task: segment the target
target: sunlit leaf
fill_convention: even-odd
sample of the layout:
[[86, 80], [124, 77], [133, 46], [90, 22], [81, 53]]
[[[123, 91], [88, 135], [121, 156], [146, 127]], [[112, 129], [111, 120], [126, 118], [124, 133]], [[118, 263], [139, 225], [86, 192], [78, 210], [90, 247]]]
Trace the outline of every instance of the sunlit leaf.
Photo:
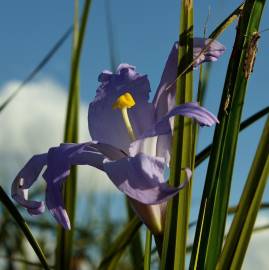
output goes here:
[[[191, 197], [191, 182], [174, 198], [168, 202], [163, 246], [162, 254], [161, 269], [185, 269], [185, 258], [188, 229], [189, 216]], [[195, 156], [194, 144], [193, 125], [191, 119], [180, 117], [175, 117], [174, 124], [174, 132], [173, 136], [169, 183], [174, 186], [180, 185], [185, 177], [184, 173], [181, 168], [193, 168]], [[179, 46], [178, 53], [178, 74], [180, 74], [193, 59], [193, 10], [192, 1], [182, 1], [181, 5]], [[192, 101], [193, 91], [193, 77], [192, 70], [177, 79], [176, 90], [176, 104], [183, 104]]]
[[[80, 28], [79, 29], [78, 16], [78, 0], [75, 0], [74, 32], [71, 68], [69, 92], [65, 130], [64, 141], [70, 143], [78, 142], [78, 131], [79, 109], [79, 66], [81, 54], [90, 7], [91, 2], [90, 0], [86, 0], [83, 9], [82, 19]], [[66, 208], [70, 218], [71, 226], [72, 226], [70, 232], [60, 227], [58, 229], [56, 255], [56, 269], [62, 270], [63, 269], [70, 269], [72, 264], [72, 254], [73, 244], [74, 224], [76, 204], [76, 189], [77, 181], [76, 168], [72, 168], [69, 176], [64, 186], [64, 200]]]
[[[265, 1], [254, 1], [250, 0], [245, 3], [239, 22], [235, 43], [228, 67], [218, 118], [220, 119], [220, 124], [216, 127], [208, 168], [199, 215], [191, 261], [191, 269], [194, 269], [197, 261], [197, 269], [215, 269], [216, 264], [222, 248], [228, 203], [234, 163], [241, 116], [247, 84], [247, 78], [244, 73], [246, 54], [248, 53], [246, 49], [250, 38], [254, 32], [258, 30], [260, 19]], [[201, 240], [201, 246], [197, 245]]]
[[268, 180], [269, 174], [269, 118], [268, 116], [252, 165], [243, 192], [240, 199], [239, 204], [227, 237], [222, 253], [218, 262], [217, 269], [240, 269], [242, 265], [252, 232], [259, 209], [266, 184]]
[[41, 249], [38, 243], [31, 232], [26, 222], [19, 212], [16, 207], [2, 188], [0, 185], [0, 200], [2, 203], [6, 208], [9, 213], [14, 219], [28, 241], [32, 247], [35, 253], [39, 259], [44, 268], [44, 269], [48, 270], [50, 269], [47, 262], [42, 250]]
[[[100, 270], [111, 270], [118, 269], [118, 262], [125, 250], [127, 246], [128, 246], [142, 224], [138, 217], [134, 217], [125, 227], [124, 229], [115, 240], [106, 253], [106, 255], [102, 260], [98, 268]], [[137, 262], [137, 266], [138, 265], [143, 262]]]

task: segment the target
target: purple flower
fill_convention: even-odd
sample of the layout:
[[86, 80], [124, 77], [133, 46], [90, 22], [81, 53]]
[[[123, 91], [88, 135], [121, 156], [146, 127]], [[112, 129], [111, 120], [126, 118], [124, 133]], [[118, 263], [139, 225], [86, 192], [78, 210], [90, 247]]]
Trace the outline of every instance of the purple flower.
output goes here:
[[[66, 228], [70, 229], [70, 223], [62, 199], [61, 188], [73, 165], [89, 165], [104, 171], [119, 190], [127, 195], [137, 213], [148, 227], [155, 233], [160, 233], [162, 229], [162, 216], [167, 200], [179, 192], [188, 182], [191, 177], [191, 172], [188, 168], [184, 168], [186, 175], [185, 183], [177, 187], [171, 187], [165, 182], [164, 175], [165, 167], [169, 164], [173, 122], [173, 116], [178, 115], [192, 118], [202, 125], [210, 126], [218, 122], [217, 118], [204, 108], [194, 102], [184, 104], [180, 106], [175, 106], [175, 87], [167, 88], [176, 78], [177, 62], [177, 46], [175, 45], [172, 50], [167, 61], [161, 81], [153, 101], [149, 102], [150, 85], [147, 76], [136, 72], [135, 67], [127, 64], [121, 64], [115, 73], [108, 71], [103, 71], [98, 78], [100, 85], [97, 90], [95, 99], [90, 103], [88, 118], [89, 130], [93, 141], [79, 144], [62, 144], [57, 147], [50, 148], [48, 152], [43, 154], [32, 157], [16, 177], [12, 185], [12, 197], [32, 214], [36, 215], [45, 211], [45, 204], [55, 219]], [[46, 190], [45, 203], [28, 200], [28, 190], [34, 183], [45, 166], [47, 167], [43, 175], [47, 185]], [[196, 60], [200, 63], [209, 60], [207, 56], [214, 53], [209, 48], [204, 56], [205, 60]], [[201, 39], [196, 39], [201, 43]]]

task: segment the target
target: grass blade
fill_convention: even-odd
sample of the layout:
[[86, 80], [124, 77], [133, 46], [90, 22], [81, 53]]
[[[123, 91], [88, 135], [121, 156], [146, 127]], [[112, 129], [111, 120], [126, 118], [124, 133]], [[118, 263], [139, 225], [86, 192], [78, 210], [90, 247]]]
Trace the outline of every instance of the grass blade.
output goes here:
[[240, 269], [247, 249], [258, 212], [259, 211], [263, 193], [268, 179], [269, 173], [269, 117], [268, 117], [252, 164], [239, 204], [238, 208], [229, 231], [221, 256], [218, 262], [217, 269]]
[[[187, 185], [177, 196], [168, 202], [165, 228], [162, 255], [161, 269], [185, 269], [185, 260], [186, 244], [188, 232], [188, 227], [191, 192], [191, 185]], [[183, 180], [185, 176], [181, 168], [193, 168], [194, 164], [194, 151], [193, 146], [194, 144], [192, 120], [181, 117], [175, 117], [174, 124], [174, 129], [172, 153], [170, 165], [170, 172], [169, 183], [174, 186], [178, 186]], [[193, 38], [193, 10], [192, 1], [183, 1], [181, 2], [180, 33], [178, 55], [178, 74], [180, 74], [193, 59], [193, 46], [192, 42]], [[180, 104], [192, 101], [192, 96], [193, 80], [192, 71], [179, 77], [176, 87], [176, 104]]]
[[242, 4], [234, 10], [212, 33], [209, 36], [212, 40], [206, 45], [196, 57], [189, 60], [188, 64], [186, 64], [184, 69], [182, 69], [180, 73], [178, 73], [176, 80], [169, 85], [167, 86], [166, 90], [167, 90], [175, 84], [180, 78], [182, 76], [188, 72], [198, 58], [208, 49], [210, 45], [219, 35], [223, 33], [225, 29], [229, 27], [239, 16], [244, 6], [244, 4]]
[[[22, 268], [23, 266], [25, 267], [20, 269], [25, 269], [27, 270], [29, 266], [30, 268], [32, 265], [32, 267], [44, 269], [44, 265], [40, 264], [41, 263], [32, 262], [22, 258], [18, 258], [13, 256], [8, 256], [0, 255], [0, 259], [1, 259], [14, 262], [22, 264]], [[55, 268], [52, 266], [50, 266], [50, 268]]]
[[[238, 208], [239, 205], [234, 205], [236, 206], [230, 206], [228, 209], [227, 214], [229, 215], [233, 215], [237, 212]], [[269, 203], [261, 203], [260, 208], [260, 210], [268, 209], [269, 207]], [[189, 223], [189, 228], [190, 228], [196, 225], [197, 224], [197, 220], [193, 221]]]
[[151, 255], [152, 239], [152, 235], [150, 231], [148, 230], [147, 229], [146, 236], [146, 244], [145, 249], [144, 266], [144, 270], [150, 270], [151, 268]]
[[47, 64], [60, 48], [71, 34], [73, 30], [73, 26], [72, 26], [67, 29], [67, 30], [60, 38], [51, 49], [40, 62], [34, 69], [23, 81], [13, 93], [0, 105], [0, 113], [4, 110], [7, 105], [16, 97], [26, 84], [28, 84], [40, 71], [40, 70], [44, 68]]
[[[138, 217], [134, 217], [126, 226], [124, 229], [115, 240], [106, 253], [106, 255], [102, 260], [98, 268], [98, 270], [111, 270], [118, 269], [118, 262], [121, 257], [123, 254], [127, 246], [130, 245], [131, 240], [133, 239], [137, 232], [140, 227], [141, 227], [142, 223]], [[137, 265], [141, 264], [137, 261]]]
[[[253, 228], [252, 233], [255, 233], [262, 232], [269, 229], [269, 224], [265, 224], [265, 225], [258, 226]], [[187, 247], [187, 253], [190, 253], [192, 251], [193, 245], [194, 244], [189, 244]], [[234, 270], [241, 269], [239, 268], [235, 268]], [[226, 235], [225, 238], [226, 240]], [[226, 267], [225, 270], [227, 269]], [[229, 269], [231, 269], [230, 267]]]
[[[209, 164], [206, 178], [206, 182], [203, 194], [195, 237], [194, 246], [191, 261], [191, 269], [195, 269], [195, 262], [198, 260], [197, 269], [215, 269], [218, 257], [222, 248], [228, 203], [234, 162], [235, 156], [241, 116], [247, 84], [247, 79], [244, 72], [244, 66], [247, 52], [246, 51], [249, 40], [253, 33], [258, 30], [260, 19], [265, 1], [248, 0], [245, 5], [240, 19], [234, 47], [230, 60], [226, 77], [219, 114], [220, 123], [217, 127], [215, 131]], [[198, 244], [201, 234], [201, 245], [198, 249]], [[205, 208], [205, 217], [203, 220], [203, 212]], [[228, 97], [231, 102], [227, 105]]]
[[39, 245], [32, 234], [26, 222], [23, 218], [19, 212], [16, 207], [5, 192], [1, 186], [0, 187], [0, 200], [2, 203], [6, 208], [9, 213], [14, 219], [21, 230], [25, 236], [32, 247], [35, 253], [39, 259], [44, 269], [48, 270], [50, 269], [48, 265], [45, 257]]
[[242, 12], [242, 11], [244, 7], [245, 2], [243, 2], [220, 24], [218, 26], [210, 35], [209, 38], [215, 39], [216, 38], [232, 23], [239, 17]]
[[[265, 107], [265, 108], [259, 111], [248, 118], [242, 122], [241, 121], [239, 132], [243, 131], [246, 128], [250, 126], [264, 116], [269, 113], [269, 107]], [[196, 167], [200, 165], [210, 154], [212, 146], [212, 144], [211, 144], [206, 147], [199, 153], [196, 156], [195, 165]]]
[[[143, 269], [143, 265], [142, 264], [138, 264], [137, 262], [141, 262], [143, 261], [143, 257], [142, 242], [140, 236], [139, 229], [137, 232], [131, 240], [129, 250], [130, 252], [131, 262], [134, 269], [141, 270]], [[130, 203], [127, 197], [125, 199], [126, 204], [126, 208], [128, 216], [128, 222], [131, 222], [133, 218], [134, 218], [137, 216], [133, 209], [132, 208]]]
[[[71, 72], [69, 92], [65, 130], [64, 141], [69, 143], [74, 142], [72, 143], [78, 142], [78, 129], [79, 107], [79, 66], [82, 48], [87, 22], [91, 1], [89, 0], [85, 0], [85, 1], [80, 29], [79, 30], [78, 15], [78, 0], [75, 0], [74, 32], [73, 41]], [[68, 231], [64, 230], [62, 227], [58, 228], [56, 255], [56, 269], [62, 270], [63, 269], [72, 269], [72, 252], [74, 228], [75, 209], [76, 201], [76, 168], [72, 168], [69, 176], [64, 187], [64, 200], [67, 211], [69, 215], [72, 228]]]

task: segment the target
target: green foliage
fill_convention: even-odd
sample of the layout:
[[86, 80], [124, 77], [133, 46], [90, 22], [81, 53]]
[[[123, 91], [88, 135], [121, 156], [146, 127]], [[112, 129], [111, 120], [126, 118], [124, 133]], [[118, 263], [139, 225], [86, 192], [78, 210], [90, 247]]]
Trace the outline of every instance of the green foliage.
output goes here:
[[[243, 131], [245, 129], [253, 124], [261, 118], [269, 113], [269, 107], [265, 107], [265, 108], [259, 111], [248, 118], [242, 122], [241, 121], [239, 132]], [[211, 144], [206, 147], [199, 153], [196, 156], [195, 162], [195, 166], [199, 166], [210, 154], [212, 146], [212, 144]]]
[[269, 117], [268, 117], [253, 161], [244, 190], [241, 196], [239, 204], [225, 243], [223, 250], [218, 262], [217, 269], [237, 269], [241, 268], [243, 261], [251, 236], [254, 225], [261, 203], [265, 187], [268, 180], [269, 172]]
[[[191, 182], [175, 198], [168, 202], [167, 209], [165, 229], [162, 254], [161, 269], [185, 269], [185, 258], [188, 229], [189, 216], [191, 196]], [[185, 176], [182, 168], [194, 168], [194, 158], [195, 154], [194, 149], [194, 138], [192, 120], [181, 117], [175, 117], [174, 124], [174, 132], [173, 136], [169, 183], [174, 186], [177, 186], [184, 181]], [[192, 1], [182, 1], [181, 6], [179, 47], [178, 52], [178, 75], [186, 69], [187, 65], [193, 61], [193, 12]], [[181, 104], [192, 101], [193, 89], [193, 79], [192, 70], [183, 75], [177, 80], [176, 89], [176, 104]]]
[[[125, 227], [124, 229], [115, 240], [112, 245], [111, 245], [107, 251], [105, 256], [102, 260], [98, 268], [100, 270], [112, 270], [117, 269], [119, 260], [124, 252], [126, 247], [130, 244], [133, 238], [136, 234], [142, 223], [141, 222], [138, 218], [139, 217], [134, 217]], [[137, 266], [138, 265], [143, 262], [137, 262]]]
[[38, 243], [29, 228], [26, 222], [19, 212], [16, 207], [13, 203], [9, 198], [0, 185], [0, 199], [1, 203], [5, 206], [9, 213], [14, 219], [22, 232], [29, 242], [40, 261], [44, 269], [48, 270], [50, 269], [47, 262], [42, 250], [41, 249]]
[[[90, 0], [86, 0], [84, 5], [81, 25], [79, 29], [78, 14], [78, 1], [76, 0], [75, 4], [74, 33], [73, 40], [72, 59], [71, 68], [70, 85], [66, 119], [64, 141], [68, 143], [73, 143], [78, 142], [78, 132], [79, 110], [79, 65], [81, 57], [82, 46], [84, 38], [91, 1]], [[56, 256], [56, 269], [70, 269], [72, 266], [72, 254], [75, 212], [76, 206], [76, 193], [77, 177], [76, 168], [72, 168], [69, 176], [64, 187], [64, 200], [67, 211], [69, 215], [72, 228], [69, 232], [60, 227], [58, 229]]]
[[146, 236], [145, 252], [144, 263], [144, 270], [150, 270], [151, 268], [151, 255], [152, 239], [152, 235], [150, 231], [148, 230], [147, 229]]
[[233, 168], [235, 156], [241, 116], [247, 84], [247, 79], [244, 73], [244, 67], [247, 51], [246, 49], [251, 36], [258, 28], [263, 7], [265, 1], [247, 1], [243, 9], [240, 19], [233, 51], [230, 60], [227, 72], [219, 113], [220, 124], [216, 127], [209, 163], [206, 180], [200, 210], [197, 228], [195, 236], [194, 247], [191, 260], [191, 269], [215, 269], [216, 264], [222, 248], [227, 212]]

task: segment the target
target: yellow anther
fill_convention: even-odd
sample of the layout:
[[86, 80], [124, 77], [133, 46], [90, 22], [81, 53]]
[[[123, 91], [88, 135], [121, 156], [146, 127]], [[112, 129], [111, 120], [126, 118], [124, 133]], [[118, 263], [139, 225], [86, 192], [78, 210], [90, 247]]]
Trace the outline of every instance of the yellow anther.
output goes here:
[[132, 96], [129, 92], [126, 92], [126, 93], [120, 96], [112, 106], [113, 109], [120, 109], [123, 119], [125, 125], [129, 136], [132, 141], [133, 141], [136, 139], [135, 134], [130, 121], [127, 110], [135, 105], [135, 101]]
[[112, 108], [115, 109], [121, 109], [121, 110], [125, 108], [130, 108], [134, 106], [135, 105], [135, 101], [132, 96], [129, 92], [126, 92], [126, 93], [120, 96], [113, 105]]

